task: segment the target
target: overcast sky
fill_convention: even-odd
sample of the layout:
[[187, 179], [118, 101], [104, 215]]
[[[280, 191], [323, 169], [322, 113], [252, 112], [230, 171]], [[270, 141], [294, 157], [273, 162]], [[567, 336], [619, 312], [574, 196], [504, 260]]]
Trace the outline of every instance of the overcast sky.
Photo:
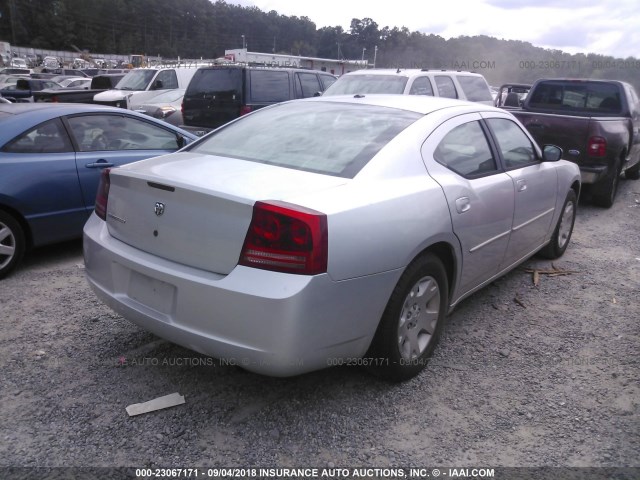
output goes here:
[[352, 18], [371, 18], [380, 27], [406, 27], [410, 30], [439, 35], [447, 39], [452, 37], [486, 35], [502, 39], [526, 41], [540, 47], [562, 50], [571, 53], [596, 53], [620, 58], [633, 57], [640, 58], [640, 0], [443, 0], [439, 1], [409, 0], [229, 0], [229, 2], [246, 6], [255, 6], [266, 12], [274, 10], [283, 15], [300, 17], [306, 16], [320, 28], [326, 26], [341, 26], [348, 31]]

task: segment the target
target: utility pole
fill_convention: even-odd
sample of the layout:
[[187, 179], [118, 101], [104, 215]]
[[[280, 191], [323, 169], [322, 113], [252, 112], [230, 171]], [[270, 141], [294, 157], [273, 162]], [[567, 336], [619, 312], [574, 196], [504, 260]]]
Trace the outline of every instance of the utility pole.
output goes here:
[[246, 49], [246, 41], [244, 33], [242, 36], [241, 34], [242, 40], [242, 48], [245, 49]]
[[374, 47], [374, 51], [373, 68], [377, 67], [376, 66], [376, 64], [377, 52], [378, 48], [377, 45]]

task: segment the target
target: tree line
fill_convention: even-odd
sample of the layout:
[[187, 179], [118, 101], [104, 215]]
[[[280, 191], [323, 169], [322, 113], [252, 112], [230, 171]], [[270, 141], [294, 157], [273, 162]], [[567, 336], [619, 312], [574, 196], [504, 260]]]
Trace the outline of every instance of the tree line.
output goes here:
[[592, 54], [570, 54], [557, 50], [544, 49], [523, 41], [503, 40], [486, 36], [465, 36], [449, 39], [396, 26], [381, 26], [371, 18], [353, 19], [347, 31], [339, 26], [318, 28], [308, 17], [284, 16], [275, 11], [264, 12], [256, 7], [245, 7], [220, 1], [192, 0], [0, 0], [0, 39], [21, 46], [57, 50], [70, 50], [74, 47], [85, 51], [126, 55], [141, 54], [166, 58], [216, 58], [224, 55], [224, 49], [248, 47], [249, 51], [277, 53], [336, 59], [368, 60], [370, 66], [393, 68], [432, 68], [476, 71], [485, 75], [490, 83], [514, 82], [529, 83], [540, 77], [572, 77], [607, 78], [628, 81], [640, 90], [640, 60]]

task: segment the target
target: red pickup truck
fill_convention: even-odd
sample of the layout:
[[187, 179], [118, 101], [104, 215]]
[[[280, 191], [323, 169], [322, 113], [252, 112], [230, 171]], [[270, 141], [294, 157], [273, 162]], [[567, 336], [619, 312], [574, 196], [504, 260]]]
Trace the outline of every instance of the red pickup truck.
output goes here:
[[555, 144], [564, 150], [563, 158], [577, 163], [580, 167], [583, 184], [590, 186], [593, 204], [609, 208], [614, 202], [620, 176], [624, 173], [626, 179], [640, 179], [640, 104], [636, 92], [630, 84], [620, 81], [580, 79], [540, 79], [534, 83], [521, 108], [509, 109], [529, 131], [539, 144]]

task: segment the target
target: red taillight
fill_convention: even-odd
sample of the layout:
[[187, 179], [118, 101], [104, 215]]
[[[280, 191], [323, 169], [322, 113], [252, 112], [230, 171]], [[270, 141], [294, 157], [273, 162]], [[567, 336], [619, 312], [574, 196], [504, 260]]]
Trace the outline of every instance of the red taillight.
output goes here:
[[252, 111], [251, 107], [247, 105], [243, 105], [240, 110], [240, 116], [250, 113]]
[[605, 137], [594, 136], [589, 138], [587, 151], [589, 156], [602, 157], [606, 155], [606, 148], [607, 146]]
[[316, 211], [278, 201], [256, 202], [253, 209], [253, 214], [240, 257], [239, 264], [246, 266], [279, 272], [312, 275], [323, 273], [327, 271], [328, 245], [327, 222], [326, 215]]
[[105, 221], [106, 221], [107, 206], [108, 202], [108, 198], [110, 186], [110, 168], [106, 168], [102, 170], [99, 184], [96, 197], [95, 206], [95, 212], [98, 217]]

